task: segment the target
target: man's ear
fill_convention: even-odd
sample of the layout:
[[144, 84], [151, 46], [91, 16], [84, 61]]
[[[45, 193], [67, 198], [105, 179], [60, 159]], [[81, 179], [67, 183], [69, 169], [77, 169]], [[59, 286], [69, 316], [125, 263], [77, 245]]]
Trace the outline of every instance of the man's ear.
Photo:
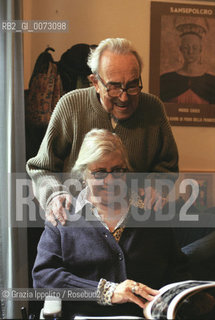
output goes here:
[[93, 86], [95, 86], [97, 94], [98, 93], [99, 93], [98, 79], [97, 78], [95, 74], [92, 74], [88, 76], [89, 79]]

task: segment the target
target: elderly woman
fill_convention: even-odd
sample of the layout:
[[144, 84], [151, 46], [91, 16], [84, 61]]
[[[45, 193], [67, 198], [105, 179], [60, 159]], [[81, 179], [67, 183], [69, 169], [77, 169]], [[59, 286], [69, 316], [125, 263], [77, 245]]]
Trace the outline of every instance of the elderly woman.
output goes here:
[[[33, 271], [34, 287], [45, 288], [65, 288], [73, 290], [89, 289], [96, 292], [97, 301], [78, 301], [74, 299], [66, 303], [64, 310], [72, 315], [78, 314], [97, 315], [141, 315], [147, 301], [151, 301], [158, 293], [157, 289], [169, 282], [182, 280], [186, 278], [186, 259], [175, 243], [171, 230], [162, 228], [134, 227], [132, 213], [133, 205], [126, 187], [127, 171], [131, 171], [126, 151], [119, 137], [115, 134], [102, 129], [93, 129], [85, 137], [73, 170], [84, 182], [85, 188], [81, 191], [66, 226], [59, 224], [55, 228], [51, 223], [46, 222], [45, 230], [38, 245], [38, 252]], [[144, 209], [136, 208], [140, 214], [144, 215]]]

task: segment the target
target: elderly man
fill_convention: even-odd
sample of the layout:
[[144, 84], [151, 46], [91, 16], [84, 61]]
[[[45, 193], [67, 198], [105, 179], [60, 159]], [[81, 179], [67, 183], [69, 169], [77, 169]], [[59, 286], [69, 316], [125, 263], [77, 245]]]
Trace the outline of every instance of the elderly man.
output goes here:
[[36, 157], [29, 160], [27, 164], [27, 170], [33, 181], [35, 195], [46, 212], [47, 219], [56, 225], [55, 217], [64, 225], [66, 218], [66, 212], [72, 204], [72, 198], [68, 189], [62, 182], [57, 173], [70, 172], [77, 158], [84, 135], [93, 128], [102, 128], [115, 132], [122, 140], [127, 149], [130, 162], [136, 172], [178, 172], [178, 156], [176, 144], [161, 101], [153, 95], [141, 92], [142, 87], [141, 74], [142, 66], [141, 59], [128, 40], [117, 38], [103, 40], [89, 57], [88, 64], [92, 71], [91, 79], [93, 86], [89, 88], [76, 90], [65, 94], [59, 101], [52, 115], [46, 134]]

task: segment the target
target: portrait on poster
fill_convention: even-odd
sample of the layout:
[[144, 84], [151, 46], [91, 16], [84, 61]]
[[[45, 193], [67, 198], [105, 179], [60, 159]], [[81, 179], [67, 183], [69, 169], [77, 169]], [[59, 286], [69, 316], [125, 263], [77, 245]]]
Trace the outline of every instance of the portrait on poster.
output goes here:
[[[190, 125], [215, 126], [215, 21], [215, 7], [195, 5], [195, 6], [188, 5], [152, 2], [151, 11], [151, 50], [157, 48], [156, 52], [160, 52], [160, 57], [156, 56], [157, 62], [153, 63], [155, 56], [151, 51], [150, 74], [154, 76], [150, 80], [150, 91], [159, 96], [164, 103], [170, 122], [175, 125]], [[154, 20], [158, 21], [153, 25]]]
[[160, 65], [160, 96], [163, 102], [170, 102], [184, 104], [215, 104], [215, 41], [208, 41], [209, 37], [209, 32], [214, 31], [212, 36], [215, 36], [215, 19], [200, 17], [174, 16], [163, 15], [161, 18], [161, 42]]

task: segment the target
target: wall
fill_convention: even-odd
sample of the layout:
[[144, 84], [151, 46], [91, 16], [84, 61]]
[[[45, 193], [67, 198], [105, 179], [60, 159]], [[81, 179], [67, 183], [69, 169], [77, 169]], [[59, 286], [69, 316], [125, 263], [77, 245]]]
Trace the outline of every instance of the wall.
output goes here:
[[[60, 59], [61, 54], [63, 53], [73, 45], [77, 43], [82, 43], [95, 44], [108, 37], [125, 37], [132, 41], [138, 51], [140, 52], [144, 62], [143, 79], [143, 90], [148, 92], [149, 66], [150, 6], [151, 0], [45, 0], [23, 0], [24, 6], [24, 20], [69, 20], [70, 24], [70, 29], [68, 33], [24, 33], [24, 57], [25, 87], [26, 89], [36, 60], [39, 54], [48, 46], [52, 47], [56, 50], [53, 56], [56, 61]], [[180, 170], [209, 171], [215, 171], [215, 128], [193, 127], [173, 127], [173, 132], [178, 146], [180, 158]], [[212, 4], [212, 3], [204, 1], [205, 4]], [[182, 1], [186, 3], [189, 1]]]
[[[48, 46], [52, 47], [56, 50], [53, 56], [58, 61], [63, 53], [73, 45], [77, 43], [82, 43], [95, 44], [108, 37], [126, 37], [134, 43], [138, 51], [142, 53], [147, 66], [148, 66], [149, 30], [149, 22], [150, 2], [147, 0], [135, 0], [135, 8], [134, 1], [128, 0], [110, 0], [106, 1], [92, 0], [39, 0], [35, 1], [31, 0], [24, 0], [24, 20], [69, 20], [70, 24], [70, 31], [67, 33], [42, 33], [24, 34], [25, 55], [24, 60], [31, 62], [31, 67], [26, 66], [25, 73], [25, 86], [26, 88], [36, 59], [41, 52]], [[144, 82], [148, 87], [147, 67], [144, 73]], [[28, 9], [25, 12], [25, 4]], [[148, 89], [145, 84], [145, 89]]]

